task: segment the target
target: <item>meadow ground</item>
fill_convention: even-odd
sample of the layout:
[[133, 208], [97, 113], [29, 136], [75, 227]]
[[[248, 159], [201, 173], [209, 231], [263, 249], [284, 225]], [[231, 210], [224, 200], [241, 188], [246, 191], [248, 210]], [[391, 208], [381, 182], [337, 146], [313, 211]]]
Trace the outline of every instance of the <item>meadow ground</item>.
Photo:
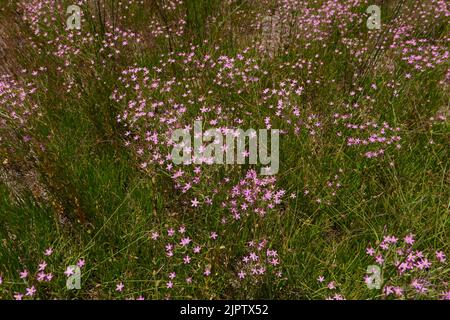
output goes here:
[[[450, 299], [450, 267], [446, 256], [450, 251], [449, 170], [449, 1], [281, 0], [77, 0], [0, 0], [0, 299]], [[175, 144], [170, 135], [178, 128], [190, 133], [195, 120], [202, 121], [205, 129], [280, 129], [279, 170], [275, 175], [260, 175], [261, 163], [237, 165], [197, 164], [174, 164], [169, 156]], [[367, 9], [371, 4], [380, 7], [381, 25]], [[70, 4], [80, 7], [80, 29], [76, 28], [76, 13]], [[75, 284], [80, 271], [80, 289], [68, 290], [66, 283]], [[375, 270], [380, 270], [379, 287]]]

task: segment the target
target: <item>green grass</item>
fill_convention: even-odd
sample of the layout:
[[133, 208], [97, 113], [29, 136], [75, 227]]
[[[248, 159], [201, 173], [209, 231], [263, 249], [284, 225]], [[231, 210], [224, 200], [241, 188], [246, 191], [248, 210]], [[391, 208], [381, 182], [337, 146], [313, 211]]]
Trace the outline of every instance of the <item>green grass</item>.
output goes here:
[[[186, 285], [172, 298], [217, 299], [261, 298], [268, 299], [322, 299], [330, 294], [315, 279], [323, 274], [328, 281], [335, 280], [341, 293], [348, 299], [378, 299], [382, 294], [367, 289], [362, 279], [371, 260], [365, 253], [366, 247], [389, 233], [400, 237], [410, 233], [417, 235], [417, 248], [450, 252], [450, 239], [448, 122], [430, 127], [427, 120], [448, 103], [448, 94], [439, 83], [445, 68], [436, 69], [404, 82], [404, 75], [407, 66], [399, 62], [396, 74], [370, 71], [361, 86], [368, 89], [375, 82], [380, 89], [374, 94], [377, 103], [359, 111], [361, 119], [374, 118], [402, 128], [402, 149], [390, 151], [383, 160], [364, 159], [357, 151], [345, 148], [345, 141], [337, 137], [330, 123], [324, 123], [324, 128], [314, 139], [304, 131], [298, 136], [283, 137], [281, 145], [280, 172], [277, 176], [277, 186], [288, 191], [281, 208], [263, 220], [250, 219], [241, 225], [234, 225], [222, 232], [220, 220], [224, 212], [219, 203], [197, 212], [181, 202], [190, 198], [176, 193], [167, 174], [156, 170], [141, 171], [131, 151], [123, 146], [124, 129], [115, 121], [122, 108], [109, 98], [123, 67], [134, 64], [150, 67], [158, 62], [160, 54], [193, 42], [200, 45], [199, 51], [219, 55], [213, 47], [220, 46], [220, 54], [232, 55], [244, 48], [228, 28], [236, 17], [233, 11], [210, 25], [207, 21], [222, 10], [219, 1], [186, 1], [187, 32], [184, 37], [156, 41], [97, 67], [95, 75], [81, 65], [69, 67], [65, 76], [74, 78], [77, 89], [70, 93], [62, 92], [62, 79], [56, 71], [57, 62], [29, 47], [17, 55], [17, 62], [31, 70], [44, 64], [50, 70], [34, 79], [39, 89], [48, 88], [37, 96], [42, 116], [33, 125], [34, 144], [17, 145], [17, 154], [1, 148], [0, 159], [5, 169], [31, 163], [41, 182], [51, 194], [51, 199], [39, 201], [30, 190], [23, 193], [21, 202], [13, 198], [5, 183], [0, 182], [0, 274], [4, 282], [0, 287], [0, 298], [12, 298], [12, 293], [22, 291], [27, 286], [18, 277], [18, 272], [26, 268], [34, 271], [47, 247], [53, 247], [55, 252], [47, 262], [58, 279], [39, 288], [38, 298], [82, 299], [135, 297], [141, 294], [150, 299], [162, 299], [166, 295], [163, 268], [167, 268], [165, 253], [153, 245], [149, 232], [160, 227], [185, 224], [191, 236], [208, 243], [209, 231], [219, 230], [219, 244], [205, 253], [205, 260], [213, 265], [213, 277], [204, 279], [195, 285]], [[335, 47], [331, 46], [324, 51], [319, 45], [304, 48], [299, 44], [261, 64], [268, 73], [257, 85], [241, 95], [226, 92], [216, 94], [224, 105], [242, 104], [257, 111], [260, 104], [259, 92], [267, 85], [277, 83], [291, 72], [279, 67], [287, 62], [294, 63], [299, 59], [313, 60], [318, 53], [325, 62], [316, 72], [324, 84], [308, 86], [296, 102], [303, 107], [302, 112], [330, 115], [338, 111], [328, 103], [334, 102], [336, 107], [347, 101], [353, 84], [351, 76], [358, 66], [350, 61], [348, 50], [336, 41]], [[267, 237], [272, 247], [277, 249], [282, 261], [283, 278], [275, 284], [268, 279], [251, 287], [233, 286], [234, 265], [244, 253], [243, 244], [249, 240]], [[82, 274], [82, 290], [66, 291], [64, 269], [81, 258], [87, 262]], [[149, 12], [132, 6], [128, 11], [137, 13], [134, 17], [127, 16], [127, 26], [144, 29]], [[334, 198], [324, 183], [340, 170], [344, 171], [340, 176], [341, 189]], [[83, 48], [80, 60], [103, 59], [95, 48]], [[386, 85], [390, 80], [401, 81], [399, 97], [395, 99]], [[262, 127], [265, 114], [261, 112], [258, 117], [246, 119], [248, 126]], [[12, 8], [8, 6], [0, 14], [0, 19], [12, 19]], [[127, 286], [123, 293], [115, 292], [115, 286], [120, 280]], [[306, 70], [299, 70], [291, 76], [307, 77]], [[237, 1], [234, 8], [246, 8], [246, 1]], [[212, 79], [206, 71], [202, 77], [206, 84]], [[179, 69], [166, 77], [182, 77]], [[280, 120], [274, 127], [287, 128], [287, 124]], [[22, 36], [32, 36], [24, 25]], [[353, 102], [365, 103], [363, 97], [355, 97]], [[88, 28], [98, 27], [98, 21], [91, 21]], [[446, 31], [435, 29], [437, 39]], [[38, 142], [45, 143], [45, 151], [40, 150]], [[340, 49], [345, 54], [335, 55], [334, 49]], [[322, 204], [315, 203], [316, 197], [324, 200]], [[312, 193], [307, 196], [302, 193], [306, 188]], [[245, 168], [233, 169], [240, 175]], [[291, 193], [296, 193], [296, 199], [288, 199]]]

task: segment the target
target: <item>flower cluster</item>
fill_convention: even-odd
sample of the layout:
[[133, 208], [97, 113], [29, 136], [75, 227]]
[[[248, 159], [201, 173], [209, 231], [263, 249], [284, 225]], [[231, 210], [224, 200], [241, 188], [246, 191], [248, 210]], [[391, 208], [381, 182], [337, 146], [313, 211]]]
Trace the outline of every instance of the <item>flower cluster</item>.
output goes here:
[[231, 188], [231, 192], [227, 200], [221, 205], [228, 210], [232, 216], [234, 220], [239, 220], [253, 214], [263, 217], [271, 210], [281, 203], [285, 192], [284, 190], [277, 190], [275, 186], [276, 178], [274, 177], [258, 177], [258, 176], [255, 170], [251, 170], [246, 173], [245, 178], [241, 179], [238, 183]]
[[[349, 147], [366, 149], [363, 152], [364, 157], [369, 158], [374, 158], [384, 156], [386, 149], [393, 144], [397, 150], [401, 148], [400, 142], [401, 138], [398, 134], [400, 127], [391, 127], [386, 121], [381, 124], [374, 121], [370, 121], [363, 123], [355, 123], [348, 120], [352, 118], [352, 114], [334, 114], [334, 123], [344, 130], [351, 133], [346, 136], [346, 145]], [[337, 135], [341, 137], [343, 136], [342, 131], [338, 131]]]
[[[4, 289], [8, 298], [12, 298], [16, 300], [31, 299], [37, 298], [41, 293], [44, 298], [48, 293], [49, 295], [48, 289], [53, 282], [61, 282], [58, 280], [66, 278], [62, 275], [69, 277], [74, 274], [75, 269], [74, 266], [68, 266], [63, 272], [59, 267], [55, 266], [57, 263], [56, 259], [52, 259], [54, 254], [54, 249], [50, 247], [43, 252], [43, 257], [35, 266], [30, 266], [23, 262], [22, 269], [17, 271], [17, 278], [13, 279], [7, 279], [0, 276], [0, 294]], [[85, 265], [85, 259], [79, 259], [75, 265], [79, 268], [83, 268]], [[12, 295], [11, 297], [7, 295]]]
[[[16, 152], [20, 142], [29, 143], [32, 138], [31, 131], [33, 124], [30, 120], [34, 117], [38, 119], [41, 115], [38, 104], [36, 102], [37, 89], [33, 82], [20, 83], [10, 75], [0, 75], [0, 82], [0, 144], [1, 150], [3, 147], [10, 148], [12, 153]], [[31, 75], [35, 76], [44, 71], [45, 67], [40, 70], [31, 72]], [[23, 75], [29, 74], [26, 70], [22, 70]]]
[[336, 292], [332, 295], [329, 295], [324, 298], [327, 300], [346, 300], [344, 296], [336, 291], [337, 291], [339, 286], [337, 285], [336, 281], [330, 281], [324, 286], [325, 281], [325, 277], [321, 274], [317, 279], [318, 283], [322, 286], [323, 286], [320, 290], [324, 290], [328, 292]]
[[214, 266], [211, 263], [211, 253], [215, 248], [218, 235], [216, 232], [211, 232], [207, 241], [195, 240], [200, 236], [192, 237], [183, 224], [176, 227], [167, 227], [148, 232], [151, 240], [150, 244], [158, 255], [164, 255], [166, 261], [163, 268], [158, 271], [157, 280], [161, 285], [166, 298], [173, 297], [182, 296], [186, 294], [186, 290], [206, 281], [208, 277], [212, 276]]
[[[419, 250], [414, 248], [416, 240], [414, 234], [409, 234], [402, 239], [392, 236], [385, 236], [381, 242], [377, 245], [368, 247], [366, 253], [375, 261], [373, 262], [382, 267], [383, 286], [381, 290], [386, 297], [392, 297], [404, 299], [435, 298], [450, 299], [450, 286], [449, 282], [445, 280], [447, 261], [445, 253], [440, 250], [432, 252]], [[365, 281], [370, 281], [367, 275]]]
[[248, 298], [253, 298], [258, 295], [257, 291], [262, 285], [267, 284], [274, 286], [281, 285], [284, 280], [282, 268], [282, 262], [277, 250], [272, 248], [267, 239], [263, 238], [264, 239], [249, 241], [245, 247], [245, 253], [236, 263], [234, 268], [235, 272], [234, 279], [231, 280], [232, 285], [237, 289], [245, 291], [245, 296]]

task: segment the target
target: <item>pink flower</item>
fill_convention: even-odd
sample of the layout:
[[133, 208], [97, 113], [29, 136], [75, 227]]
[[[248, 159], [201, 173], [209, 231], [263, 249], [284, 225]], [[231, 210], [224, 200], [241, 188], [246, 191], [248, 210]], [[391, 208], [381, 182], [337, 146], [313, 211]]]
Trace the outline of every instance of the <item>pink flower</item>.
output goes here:
[[364, 282], [367, 284], [371, 284], [373, 280], [372, 280], [371, 276], [367, 275], [365, 275], [364, 278]]
[[199, 203], [200, 202], [196, 199], [198, 198], [193, 198], [195, 199], [191, 200], [191, 206], [193, 207], [197, 207]]
[[68, 266], [66, 270], [65, 269], [64, 274], [68, 277], [74, 274], [74, 270], [75, 271], [73, 267], [72, 266]]
[[46, 249], [44, 253], [45, 256], [49, 256], [53, 253], [53, 249], [51, 247], [47, 249]]
[[270, 261], [270, 265], [271, 263], [274, 267], [275, 266], [279, 264], [279, 260], [277, 258], [272, 258]]
[[23, 294], [17, 293], [15, 293], [14, 298], [16, 300], [22, 300], [23, 296]]
[[380, 245], [380, 246], [383, 250], [387, 250], [389, 248], [389, 244], [385, 242], [382, 242]]
[[384, 260], [383, 256], [382, 255], [378, 255], [375, 259], [376, 263], [381, 264], [379, 265], [383, 264]]
[[446, 292], [442, 292], [441, 296], [442, 298], [440, 299], [445, 300], [450, 300], [450, 290]]
[[437, 260], [442, 263], [446, 261], [446, 256], [443, 251], [436, 251], [435, 255], [436, 255]]
[[385, 286], [384, 289], [384, 293], [387, 297], [388, 296], [394, 293], [393, 288], [392, 286]]
[[253, 261], [258, 261], [259, 257], [253, 252], [251, 252], [249, 258]]
[[210, 238], [214, 240], [216, 239], [218, 235], [217, 234], [216, 232], [211, 232]]
[[400, 287], [393, 287], [393, 290], [396, 296], [398, 297], [402, 297], [403, 295], [403, 289]]
[[169, 290], [169, 288], [173, 288], [173, 283], [174, 282], [170, 281], [166, 283], [166, 286]]
[[405, 236], [404, 241], [406, 244], [413, 245], [415, 241], [414, 239], [414, 235], [412, 234], [408, 234], [410, 235]]
[[124, 287], [123, 283], [121, 282], [116, 285], [116, 289], [115, 290], [119, 292], [122, 292]]
[[317, 281], [321, 283], [324, 282], [325, 279], [324, 276], [323, 277], [322, 275], [318, 277]]
[[40, 281], [44, 281], [46, 279], [46, 275], [45, 273], [41, 271], [41, 272], [38, 273], [36, 278], [38, 282], [39, 281], [40, 283]]
[[411, 283], [411, 285], [417, 292], [422, 293], [426, 292], [427, 290], [427, 288], [425, 286], [425, 282], [423, 280], [419, 279], [413, 279]]
[[42, 271], [45, 270], [45, 269], [47, 265], [48, 264], [44, 261], [40, 263], [38, 267], [38, 271]]
[[158, 232], [152, 232], [151, 236], [152, 240], [157, 240], [159, 236]]
[[181, 244], [183, 246], [187, 246], [191, 241], [192, 240], [188, 237], [181, 239], [180, 245]]
[[20, 272], [20, 278], [25, 279], [28, 275], [28, 271], [27, 270], [23, 270], [25, 271]]
[[196, 246], [193, 250], [194, 253], [199, 253], [201, 249], [201, 247], [200, 246]]
[[428, 261], [428, 259], [424, 258], [425, 259], [421, 259], [416, 265], [419, 270], [427, 269], [431, 267], [431, 262]]
[[36, 292], [36, 290], [34, 286], [31, 287], [27, 288], [26, 289], [26, 296], [34, 296]]
[[85, 265], [85, 260], [83, 259], [79, 259], [77, 263], [77, 265], [80, 269], [81, 268]]

